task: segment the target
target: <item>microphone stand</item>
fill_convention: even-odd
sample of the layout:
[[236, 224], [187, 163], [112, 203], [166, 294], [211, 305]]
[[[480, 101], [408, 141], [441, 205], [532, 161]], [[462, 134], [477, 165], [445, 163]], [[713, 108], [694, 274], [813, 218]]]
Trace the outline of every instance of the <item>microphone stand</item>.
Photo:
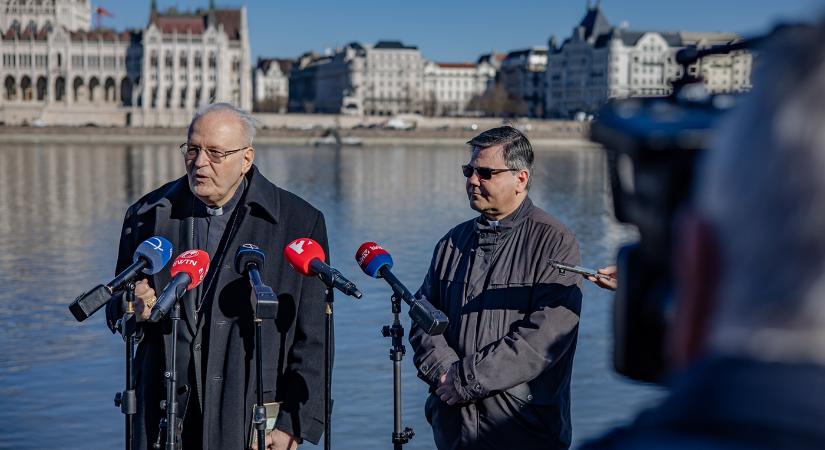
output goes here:
[[401, 311], [401, 299], [396, 293], [391, 296], [392, 311], [394, 319], [391, 326], [385, 325], [382, 329], [382, 335], [385, 337], [390, 337], [392, 341], [392, 346], [390, 349], [390, 358], [393, 362], [394, 417], [394, 429], [392, 434], [393, 450], [402, 450], [404, 444], [405, 444], [414, 437], [414, 432], [412, 428], [406, 426], [402, 432], [401, 415], [401, 362], [405, 352], [405, 348], [403, 344], [404, 329], [399, 319], [399, 314]]
[[[161, 408], [166, 410], [166, 417], [162, 419], [160, 424], [161, 434], [165, 434], [166, 441], [165, 446], [165, 450], [177, 450], [180, 446], [180, 442], [182, 427], [182, 423], [178, 424], [177, 379], [177, 366], [176, 362], [177, 348], [178, 324], [181, 318], [180, 307], [180, 302], [178, 299], [169, 315], [172, 323], [171, 363], [164, 375], [166, 383], [166, 400], [161, 401]], [[159, 441], [154, 447], [160, 449]]]
[[133, 446], [133, 417], [136, 413], [136, 401], [134, 375], [133, 360], [135, 346], [136, 320], [134, 308], [134, 302], [135, 296], [134, 292], [135, 286], [135, 282], [131, 282], [126, 285], [126, 289], [124, 294], [126, 302], [126, 309], [117, 326], [125, 342], [125, 390], [121, 392], [116, 393], [114, 400], [115, 406], [119, 407], [121, 411], [125, 416], [125, 450], [131, 450]]
[[264, 390], [263, 379], [262, 325], [264, 320], [276, 321], [278, 310], [278, 299], [273, 290], [268, 286], [264, 285], [257, 270], [249, 270], [249, 275], [252, 280], [252, 294], [255, 301], [255, 314], [254, 318], [255, 328], [255, 338], [257, 389], [257, 398], [252, 421], [256, 430], [258, 445], [259, 450], [265, 450], [265, 439], [267, 420], [267, 413], [263, 395]]
[[332, 335], [333, 313], [333, 298], [327, 289], [326, 296], [327, 300], [325, 304], [325, 401], [324, 407], [325, 417], [324, 450], [331, 450], [331, 412], [332, 408], [331, 389], [332, 367], [332, 344], [331, 340]]

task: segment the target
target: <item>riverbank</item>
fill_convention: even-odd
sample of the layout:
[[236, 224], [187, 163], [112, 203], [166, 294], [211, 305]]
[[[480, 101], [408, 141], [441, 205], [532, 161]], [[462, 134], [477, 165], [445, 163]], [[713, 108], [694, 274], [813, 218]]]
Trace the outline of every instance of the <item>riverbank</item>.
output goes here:
[[[0, 126], [0, 144], [26, 143], [67, 144], [131, 144], [135, 143], [158, 144], [174, 144], [182, 142], [186, 134], [186, 128], [95, 127], [62, 127]], [[343, 141], [368, 146], [406, 145], [417, 146], [447, 146], [462, 145], [483, 128], [470, 126], [460, 127], [445, 127], [433, 129], [396, 130], [380, 128], [357, 128], [336, 130]], [[541, 124], [532, 123], [523, 130], [536, 148], [567, 148], [598, 147], [587, 139], [588, 128], [585, 124], [563, 121], [547, 121]], [[255, 140], [257, 144], [306, 146], [319, 144], [330, 131], [325, 128], [316, 126], [308, 129], [272, 128], [264, 127], [258, 130]]]

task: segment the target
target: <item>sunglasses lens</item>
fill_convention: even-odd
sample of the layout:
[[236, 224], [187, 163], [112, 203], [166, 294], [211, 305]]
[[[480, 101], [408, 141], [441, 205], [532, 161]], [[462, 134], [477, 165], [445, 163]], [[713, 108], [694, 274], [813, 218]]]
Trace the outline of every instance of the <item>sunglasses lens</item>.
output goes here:
[[474, 167], [470, 165], [463, 165], [462, 168], [463, 175], [467, 178], [471, 177], [474, 171], [478, 174], [479, 179], [486, 180], [490, 180], [493, 174], [493, 169], [480, 167]]

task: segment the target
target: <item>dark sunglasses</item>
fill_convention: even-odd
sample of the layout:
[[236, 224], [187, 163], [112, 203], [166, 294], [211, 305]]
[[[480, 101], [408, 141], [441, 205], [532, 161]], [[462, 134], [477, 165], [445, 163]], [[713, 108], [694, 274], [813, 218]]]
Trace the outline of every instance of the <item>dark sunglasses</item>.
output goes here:
[[519, 169], [508, 169], [510, 168], [497, 169], [481, 167], [475, 167], [471, 165], [467, 164], [462, 166], [462, 171], [463, 175], [467, 178], [471, 177], [474, 171], [477, 173], [479, 178], [483, 180], [490, 180], [493, 175], [504, 172], [510, 172], [519, 171]]

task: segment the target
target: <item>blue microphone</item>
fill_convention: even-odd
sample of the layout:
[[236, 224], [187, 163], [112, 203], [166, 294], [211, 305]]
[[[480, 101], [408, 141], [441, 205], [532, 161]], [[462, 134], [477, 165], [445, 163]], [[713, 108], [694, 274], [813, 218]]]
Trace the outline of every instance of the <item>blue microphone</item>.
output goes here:
[[141, 272], [148, 275], [153, 275], [162, 270], [171, 258], [173, 251], [171, 242], [161, 236], [154, 236], [142, 242], [135, 251], [132, 264], [121, 272], [115, 278], [105, 285], [99, 285], [78, 297], [69, 305], [69, 309], [78, 322], [86, 320], [109, 301], [114, 292], [123, 288], [126, 284], [135, 280]]
[[395, 296], [406, 302], [410, 306], [409, 314], [412, 320], [422, 328], [428, 335], [436, 335], [443, 334], [449, 325], [449, 321], [446, 315], [423, 298], [416, 298], [409, 291], [391, 271], [393, 264], [390, 254], [379, 245], [373, 242], [366, 242], [359, 247], [356, 253], [355, 258], [361, 269], [369, 276], [375, 278], [383, 278], [391, 287]]

